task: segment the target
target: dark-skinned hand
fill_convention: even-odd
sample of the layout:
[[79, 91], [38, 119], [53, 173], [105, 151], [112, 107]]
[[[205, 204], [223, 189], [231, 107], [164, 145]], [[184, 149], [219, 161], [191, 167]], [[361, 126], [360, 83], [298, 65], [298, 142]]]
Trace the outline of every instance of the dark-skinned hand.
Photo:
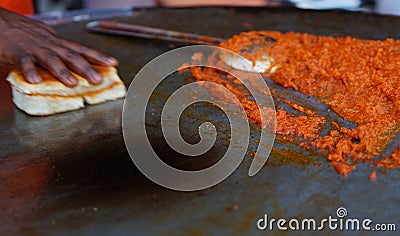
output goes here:
[[71, 41], [66, 40], [60, 37], [49, 25], [8, 11], [4, 9], [0, 8], [0, 63], [12, 65], [20, 68], [27, 81], [31, 83], [41, 83], [41, 78], [37, 71], [37, 66], [41, 66], [50, 72], [56, 78], [69, 87], [77, 86], [78, 82], [69, 71], [72, 71], [87, 79], [92, 84], [98, 84], [102, 82], [103, 78], [90, 64], [95, 64], [105, 66], [115, 66], [119, 63], [115, 58], [102, 54], [95, 50]]

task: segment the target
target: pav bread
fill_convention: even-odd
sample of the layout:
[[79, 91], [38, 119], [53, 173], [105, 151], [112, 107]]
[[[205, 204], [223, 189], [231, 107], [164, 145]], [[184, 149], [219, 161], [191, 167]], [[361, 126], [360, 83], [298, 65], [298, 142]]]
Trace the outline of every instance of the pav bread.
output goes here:
[[77, 74], [72, 73], [79, 83], [76, 87], [71, 88], [64, 85], [48, 72], [39, 68], [38, 72], [42, 79], [42, 83], [32, 84], [26, 81], [22, 73], [16, 70], [11, 72], [6, 79], [11, 83], [14, 104], [20, 109], [31, 115], [41, 116], [54, 114], [83, 108], [85, 103], [92, 105], [124, 97], [126, 92], [125, 86], [117, 74], [117, 70], [113, 67], [109, 67], [93, 66], [104, 78], [103, 82], [97, 85], [92, 85], [85, 79]]

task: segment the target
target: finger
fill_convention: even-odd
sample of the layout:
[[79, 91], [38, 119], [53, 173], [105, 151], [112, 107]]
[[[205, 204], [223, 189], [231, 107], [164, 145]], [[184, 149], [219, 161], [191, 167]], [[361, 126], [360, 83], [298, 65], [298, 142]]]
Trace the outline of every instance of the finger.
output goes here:
[[75, 78], [73, 76], [68, 70], [66, 66], [55, 53], [48, 49], [41, 49], [37, 54], [36, 52], [36, 56], [40, 65], [47, 69], [50, 73], [67, 86], [70, 87], [74, 87], [78, 84], [78, 80]]
[[[7, 64], [9, 64], [15, 66], [20, 66], [21, 64], [21, 59], [25, 57], [30, 55], [30, 53], [25, 46], [17, 41], [15, 43], [11, 43], [11, 45], [9, 45], [1, 50], [0, 61], [1, 62]], [[9, 38], [8, 39], [4, 39], [7, 40], [11, 41], [14, 39]]]
[[25, 78], [28, 82], [33, 84], [40, 83], [42, 80], [38, 73], [37, 72], [35, 65], [31, 56], [23, 56], [20, 60], [22, 72]]
[[54, 49], [54, 50], [64, 62], [68, 67], [78, 74], [86, 78], [90, 83], [94, 84], [98, 84], [102, 82], [103, 81], [103, 77], [82, 57], [77, 52], [63, 48], [59, 47]]
[[63, 40], [62, 41], [62, 45], [79, 53], [83, 56], [90, 62], [94, 64], [102, 65], [107, 66], [117, 66], [118, 64], [118, 60], [113, 57], [105, 55], [93, 49], [84, 46], [74, 42]]

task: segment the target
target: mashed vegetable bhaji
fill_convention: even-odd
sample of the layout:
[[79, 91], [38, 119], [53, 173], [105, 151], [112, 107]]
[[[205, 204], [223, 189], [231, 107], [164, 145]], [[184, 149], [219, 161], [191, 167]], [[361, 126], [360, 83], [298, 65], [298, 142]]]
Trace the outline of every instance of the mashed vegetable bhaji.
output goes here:
[[[285, 33], [266, 31], [252, 31], [239, 34], [219, 45], [242, 55], [251, 61], [253, 65], [267, 55], [271, 60], [271, 67], [262, 75], [269, 78], [286, 88], [291, 88], [307, 95], [315, 97], [320, 101], [326, 104], [341, 117], [357, 124], [357, 128], [351, 129], [337, 125], [328, 135], [321, 137], [320, 132], [320, 126], [326, 123], [325, 117], [317, 115], [311, 111], [301, 116], [294, 116], [281, 109], [277, 111], [276, 130], [277, 134], [302, 137], [306, 139], [300, 146], [317, 148], [328, 151], [327, 158], [339, 173], [346, 176], [355, 169], [358, 162], [371, 162], [378, 166], [389, 168], [395, 168], [400, 167], [400, 147], [390, 155], [380, 160], [374, 160], [376, 156], [381, 153], [388, 143], [398, 133], [400, 120], [400, 41], [391, 39], [387, 39], [383, 41], [373, 40], [362, 40], [349, 37], [339, 38], [298, 33]], [[256, 103], [247, 97], [245, 91], [231, 86], [235, 79], [225, 80], [215, 69], [207, 68], [192, 67], [191, 71], [194, 78], [198, 80], [213, 81], [223, 85], [238, 97], [244, 106], [249, 119], [259, 124], [261, 120]], [[297, 104], [289, 104], [299, 110], [308, 111]], [[253, 50], [247, 50], [255, 45], [262, 45]]]

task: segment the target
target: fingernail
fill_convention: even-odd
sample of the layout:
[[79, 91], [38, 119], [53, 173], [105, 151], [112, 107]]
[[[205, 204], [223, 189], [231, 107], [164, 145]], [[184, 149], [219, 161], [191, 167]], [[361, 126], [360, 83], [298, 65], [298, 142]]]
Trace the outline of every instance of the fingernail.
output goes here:
[[101, 83], [103, 79], [101, 75], [95, 72], [92, 72], [91, 75], [91, 80], [96, 84]]
[[32, 74], [28, 75], [29, 80], [28, 78], [28, 80], [32, 83], [36, 84], [41, 82], [42, 81], [40, 77], [40, 76]]
[[75, 87], [78, 83], [78, 82], [74, 77], [70, 76], [69, 75], [66, 79], [69, 85], [73, 87]]
[[118, 64], [118, 60], [112, 57], [108, 57], [106, 60], [107, 63], [113, 65], [114, 65]]

